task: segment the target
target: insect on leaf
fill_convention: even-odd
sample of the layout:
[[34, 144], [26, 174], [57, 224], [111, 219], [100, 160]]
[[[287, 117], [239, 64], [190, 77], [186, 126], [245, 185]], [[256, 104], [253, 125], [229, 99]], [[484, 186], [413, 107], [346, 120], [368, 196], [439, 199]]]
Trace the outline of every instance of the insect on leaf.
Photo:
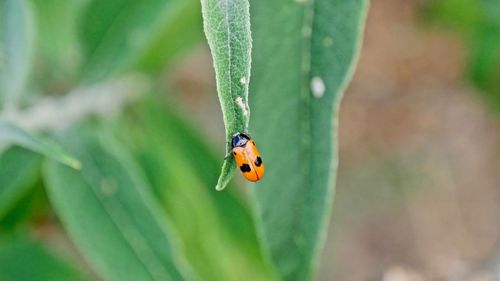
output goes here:
[[[250, 211], [236, 189], [221, 193], [211, 188], [218, 175], [220, 157], [213, 153], [209, 146], [196, 128], [187, 122], [178, 114], [173, 106], [161, 106], [162, 102], [158, 99], [154, 99], [141, 109], [141, 115], [131, 116], [127, 131], [117, 127], [118, 132], [128, 132], [119, 138], [138, 141], [134, 146], [142, 167], [146, 172], [153, 188], [161, 201], [168, 215], [181, 238], [183, 252], [201, 278], [206, 281], [260, 280], [273, 281], [278, 280], [268, 264], [264, 260], [259, 248], [252, 217]], [[203, 235], [198, 235], [202, 229]], [[213, 257], [225, 257], [220, 259]]]
[[[251, 39], [249, 5], [248, 0], [201, 0], [205, 34], [211, 50], [216, 76], [218, 94], [223, 114], [226, 136], [226, 153], [230, 152], [229, 144], [232, 136], [236, 133], [245, 131], [248, 126], [250, 114], [248, 103], [248, 87], [250, 79], [251, 53]], [[234, 174], [235, 167], [233, 155], [224, 160], [220, 177], [216, 186], [217, 191], [224, 189]]]

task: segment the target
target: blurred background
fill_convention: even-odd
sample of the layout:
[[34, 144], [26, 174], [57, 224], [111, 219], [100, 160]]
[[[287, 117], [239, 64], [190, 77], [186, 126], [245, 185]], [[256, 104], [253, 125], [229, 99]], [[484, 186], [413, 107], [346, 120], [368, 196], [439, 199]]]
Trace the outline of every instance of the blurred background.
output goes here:
[[[340, 128], [340, 164], [336, 195], [327, 243], [322, 256], [318, 280], [361, 281], [422, 281], [427, 280], [500, 281], [500, 4], [498, 0], [382, 0], [373, 0], [369, 12], [364, 42], [357, 71], [341, 105]], [[126, 90], [152, 92], [175, 113], [171, 124], [160, 124], [167, 128], [187, 126], [199, 137], [203, 136], [203, 146], [222, 159], [224, 148], [224, 131], [210, 54], [199, 28], [194, 34], [184, 34], [182, 25], [200, 25], [200, 21], [190, 22], [188, 18], [181, 20], [176, 28], [157, 34], [159, 47], [163, 38], [172, 38], [169, 50], [163, 50], [160, 55], [152, 51], [141, 58], [139, 66], [154, 82], [152, 87], [141, 76], [128, 79], [132, 85], [104, 85], [111, 87], [92, 91], [97, 93], [123, 91], [126, 101], [108, 106], [114, 97], [99, 95], [106, 107], [89, 106], [96, 114], [108, 116], [118, 107], [126, 107], [126, 126], [139, 140], [132, 140], [130, 146], [140, 150], [140, 145], [150, 140], [140, 140], [141, 131], [156, 130], [141, 127], [143, 103], [138, 106], [129, 100], [139, 100]], [[34, 182], [35, 192], [19, 200], [22, 204], [0, 219], [0, 237], [20, 228], [43, 240], [45, 244], [73, 258], [85, 272], [87, 267], [62, 229], [47, 203], [42, 181], [38, 178]], [[69, 90], [75, 81], [71, 69], [79, 63], [74, 38], [69, 36], [59, 45], [47, 44], [54, 35], [49, 27], [62, 24], [47, 17], [40, 35], [48, 38], [40, 48], [47, 51], [44, 61], [36, 61], [36, 72], [32, 78], [41, 88], [31, 87], [33, 97], [45, 92], [51, 92], [50, 100]], [[28, 127], [44, 129], [43, 123], [54, 119], [50, 114], [22, 121]], [[168, 207], [172, 202], [159, 192], [168, 213], [183, 212], [181, 206]], [[216, 181], [217, 172], [212, 175], [201, 175], [204, 188]], [[87, 81], [97, 81], [100, 74], [90, 70]], [[196, 171], [183, 171], [185, 177], [199, 176]], [[178, 160], [194, 156], [179, 151]], [[78, 111], [67, 118], [80, 118]], [[168, 67], [158, 66], [158, 61], [168, 63]], [[212, 171], [217, 171], [219, 162], [214, 163]], [[187, 226], [180, 234], [191, 233]], [[56, 65], [57, 71], [44, 71]], [[167, 136], [156, 145], [172, 139]], [[90, 60], [85, 68], [94, 69]], [[142, 38], [139, 30], [133, 38]], [[243, 185], [239, 176], [235, 185]], [[183, 199], [192, 198], [187, 192]]]
[[320, 280], [375, 280], [394, 281], [447, 280], [491, 281], [500, 279], [500, 125], [498, 101], [500, 90], [500, 2], [456, 0], [442, 1], [409, 1], [385, 0], [372, 1], [367, 23], [364, 43], [358, 68], [341, 106], [340, 127], [340, 165], [335, 202], [329, 237], [322, 261]]

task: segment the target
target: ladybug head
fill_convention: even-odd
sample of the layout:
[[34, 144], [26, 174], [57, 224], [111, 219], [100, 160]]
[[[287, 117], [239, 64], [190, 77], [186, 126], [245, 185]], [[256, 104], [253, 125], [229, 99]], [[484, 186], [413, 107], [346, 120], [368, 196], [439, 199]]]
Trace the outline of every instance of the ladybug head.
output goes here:
[[234, 135], [232, 139], [231, 146], [233, 148], [238, 147], [242, 147], [246, 145], [246, 144], [250, 139], [251, 138], [247, 135], [243, 133], [238, 133]]

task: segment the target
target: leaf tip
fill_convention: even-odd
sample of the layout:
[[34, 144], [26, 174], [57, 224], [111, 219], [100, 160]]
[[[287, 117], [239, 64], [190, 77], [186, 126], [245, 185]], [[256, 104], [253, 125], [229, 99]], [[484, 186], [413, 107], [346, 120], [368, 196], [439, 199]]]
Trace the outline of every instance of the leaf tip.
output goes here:
[[218, 180], [217, 184], [215, 188], [218, 191], [222, 191], [228, 184], [232, 178], [234, 174], [234, 170], [236, 166], [233, 158], [227, 158], [229, 159], [225, 159], [222, 168], [221, 174]]
[[221, 191], [225, 189], [226, 185], [220, 183], [216, 183], [218, 184], [215, 186], [216, 191]]

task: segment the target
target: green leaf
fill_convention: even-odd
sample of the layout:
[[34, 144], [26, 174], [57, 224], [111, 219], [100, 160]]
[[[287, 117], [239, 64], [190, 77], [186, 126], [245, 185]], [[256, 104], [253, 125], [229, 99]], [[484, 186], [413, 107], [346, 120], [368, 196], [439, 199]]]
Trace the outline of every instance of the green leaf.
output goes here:
[[67, 153], [57, 144], [47, 139], [39, 137], [36, 137], [21, 129], [10, 122], [7, 121], [0, 118], [0, 150], [9, 145], [14, 144], [39, 153], [47, 157], [69, 166], [75, 169], [79, 169], [81, 165], [79, 161]]
[[78, 281], [91, 280], [86, 277], [73, 266], [68, 263], [63, 257], [56, 256], [47, 249], [38, 243], [26, 238], [12, 238], [0, 240], [0, 280], [5, 281]]
[[436, 23], [444, 24], [462, 32], [471, 32], [480, 25], [483, 12], [481, 9], [482, 1], [466, 0], [450, 0], [448, 1], [430, 1], [426, 2], [422, 9], [426, 20], [431, 20]]
[[426, 20], [438, 26], [444, 26], [458, 33], [464, 40], [468, 49], [468, 55], [466, 68], [468, 77], [480, 91], [477, 91], [486, 101], [489, 106], [498, 113], [500, 112], [500, 87], [497, 86], [500, 79], [500, 6], [498, 0], [484, 0], [480, 1], [468, 0], [451, 0], [447, 1], [427, 1], [422, 10]]
[[47, 218], [52, 217], [53, 213], [48, 201], [44, 187], [40, 181], [41, 178], [39, 174], [40, 169], [37, 169], [37, 176], [33, 179], [36, 180], [22, 197], [15, 204], [6, 214], [3, 218], [0, 219], [0, 229], [2, 233], [12, 233], [20, 229], [25, 229], [27, 225], [39, 225], [40, 222], [45, 222]]
[[44, 175], [46, 176], [49, 198], [68, 233], [92, 266], [104, 279], [112, 281], [141, 280], [197, 280], [191, 274], [187, 265], [174, 247], [175, 242], [167, 220], [160, 212], [158, 204], [151, 195], [150, 188], [139, 172], [138, 168], [125, 150], [103, 131], [99, 131], [100, 137], [95, 137], [87, 130], [81, 128], [67, 136], [68, 143], [78, 154], [83, 164], [81, 173], [51, 161], [45, 168]]
[[174, 2], [168, 9], [168, 14], [164, 16], [162, 21], [151, 34], [150, 38], [138, 57], [134, 67], [140, 70], [151, 72], [162, 70], [171, 60], [203, 39], [200, 5], [199, 0], [183, 0]]
[[252, 132], [266, 166], [266, 175], [253, 189], [261, 237], [270, 256], [284, 280], [311, 280], [316, 269], [319, 252], [324, 243], [333, 194], [337, 162], [337, 117], [340, 99], [352, 75], [360, 47], [367, 7], [367, 0], [300, 0], [296, 1], [280, 0], [273, 1], [254, 0], [251, 7], [254, 47], [251, 98], [253, 110]]
[[0, 2], [0, 100], [7, 107], [17, 106], [19, 100], [19, 96], [23, 93], [28, 76], [30, 71], [33, 47], [33, 18], [30, 2], [25, 0], [5, 0]]
[[[146, 52], [151, 51], [158, 52], [158, 58], [167, 58], [162, 53], [163, 49], [151, 49], [151, 45], [157, 45], [167, 35], [172, 40], [176, 37], [182, 38], [186, 35], [191, 36], [189, 30], [190, 26], [183, 26], [188, 28], [188, 32], [174, 28], [176, 23], [170, 18], [178, 18], [178, 13], [182, 13], [186, 20], [196, 15], [192, 9], [186, 10], [184, 6], [193, 7], [193, 0], [146, 0], [142, 1], [128, 0], [116, 0], [110, 1], [92, 0], [83, 16], [81, 37], [84, 56], [86, 60], [83, 70], [83, 79], [91, 82], [142, 63]], [[170, 32], [164, 30], [173, 28]]]
[[15, 147], [6, 151], [0, 155], [0, 163], [7, 163], [7, 165], [3, 164], [0, 164], [0, 221], [20, 200], [34, 185], [38, 177], [38, 173], [40, 162], [40, 157], [33, 153], [17, 147]]
[[219, 179], [218, 180], [215, 189], [219, 191], [223, 190], [229, 183], [233, 176], [234, 176], [234, 173], [236, 166], [232, 155], [229, 158], [224, 160]]
[[[83, 0], [33, 0], [36, 14], [37, 32], [38, 36], [37, 39], [39, 47], [36, 52], [45, 60], [41, 67], [46, 67], [43, 72], [54, 72], [55, 76], [62, 81], [58, 83], [71, 83], [81, 59], [80, 50], [77, 39], [77, 21], [80, 17], [82, 5], [77, 3]], [[40, 75], [38, 83], [54, 82], [54, 77], [47, 77], [47, 73], [36, 73], [33, 75]]]
[[216, 190], [223, 190], [234, 173], [235, 162], [230, 150], [229, 144], [233, 135], [247, 130], [250, 116], [250, 110], [248, 104], [248, 87], [250, 79], [251, 55], [252, 44], [251, 39], [249, 7], [248, 0], [201, 0], [204, 26], [205, 33], [211, 50], [216, 75], [218, 96], [221, 104], [226, 132], [226, 152], [229, 156], [224, 162]]
[[166, 211], [182, 238], [183, 248], [187, 258], [203, 280], [225, 281], [240, 280], [277, 280], [270, 266], [264, 262], [262, 254], [259, 249], [252, 218], [247, 206], [236, 195], [236, 189], [232, 189], [227, 192], [220, 193], [213, 189], [213, 183], [217, 178], [219, 159], [207, 146], [205, 138], [176, 113], [173, 107], [158, 106], [161, 102], [148, 101], [147, 106], [141, 106], [138, 116], [129, 113], [128, 129], [119, 128], [118, 131], [125, 133], [120, 139], [133, 140], [136, 153], [141, 160], [141, 166], [146, 172], [154, 189], [163, 203]]

